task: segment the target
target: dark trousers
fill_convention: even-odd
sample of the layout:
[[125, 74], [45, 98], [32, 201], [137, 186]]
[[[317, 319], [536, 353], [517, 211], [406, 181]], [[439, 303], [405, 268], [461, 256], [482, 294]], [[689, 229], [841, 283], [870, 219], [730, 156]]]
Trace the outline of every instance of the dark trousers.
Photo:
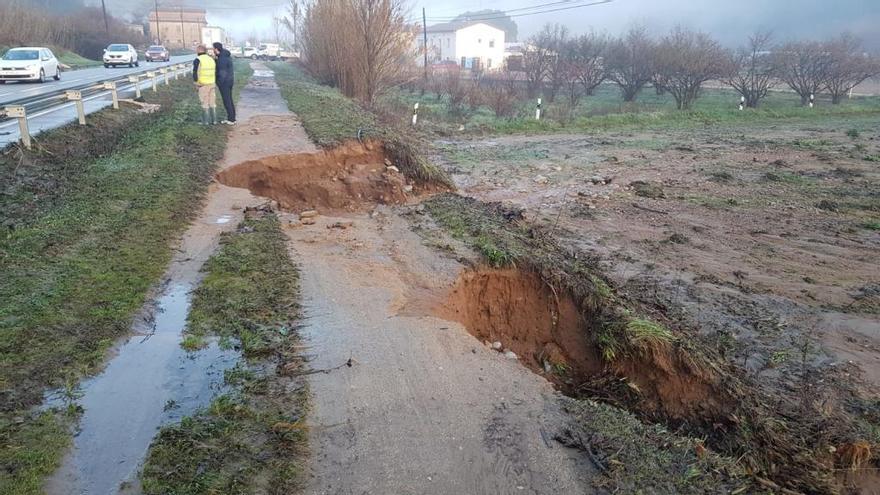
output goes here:
[[217, 86], [222, 98], [223, 104], [225, 108], [227, 116], [227, 120], [232, 121], [236, 121], [236, 117], [235, 108], [232, 95], [233, 85], [219, 84]]

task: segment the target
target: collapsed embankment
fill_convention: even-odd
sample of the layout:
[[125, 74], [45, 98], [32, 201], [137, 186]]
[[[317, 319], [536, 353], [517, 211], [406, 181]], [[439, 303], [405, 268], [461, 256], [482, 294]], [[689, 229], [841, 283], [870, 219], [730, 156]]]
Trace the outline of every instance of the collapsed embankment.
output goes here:
[[463, 323], [479, 339], [516, 353], [525, 365], [549, 378], [573, 397], [596, 398], [632, 411], [644, 420], [667, 424], [691, 435], [704, 438], [710, 448], [737, 461], [740, 471], [752, 474], [758, 489], [781, 492], [838, 493], [842, 490], [838, 472], [863, 466], [872, 458], [871, 448], [857, 428], [840, 415], [814, 411], [791, 391], [782, 391], [782, 402], [731, 364], [720, 358], [709, 344], [666, 317], [661, 309], [645, 306], [614, 289], [597, 268], [597, 260], [561, 247], [550, 234], [524, 222], [520, 212], [451, 194], [437, 196], [425, 202], [425, 209], [442, 229], [480, 253], [493, 268], [480, 268], [463, 274], [439, 312]]
[[342, 211], [357, 211], [370, 208], [376, 204], [404, 204], [407, 200], [408, 194], [427, 190], [431, 186], [414, 184], [388, 157], [386, 147], [380, 141], [351, 141], [334, 148], [317, 152], [274, 156], [245, 162], [220, 172], [217, 176], [218, 181], [229, 186], [246, 188], [256, 195], [273, 199], [285, 210], [299, 211], [312, 209]]

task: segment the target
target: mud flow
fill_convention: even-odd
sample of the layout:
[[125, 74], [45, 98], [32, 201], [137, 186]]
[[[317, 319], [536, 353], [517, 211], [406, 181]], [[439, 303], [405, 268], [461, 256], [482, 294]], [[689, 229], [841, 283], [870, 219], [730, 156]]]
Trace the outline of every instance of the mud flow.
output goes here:
[[547, 378], [566, 394], [598, 396], [617, 403], [635, 403], [640, 412], [672, 420], [695, 420], [708, 423], [723, 417], [727, 400], [716, 389], [717, 379], [712, 372], [681, 358], [669, 344], [648, 348], [642, 353], [618, 357], [610, 362], [603, 358], [594, 338], [601, 326], [599, 314], [582, 308], [570, 295], [550, 286], [536, 273], [514, 269], [482, 269], [463, 273], [438, 311], [442, 317], [460, 322], [477, 338], [513, 358], [507, 351], [513, 352], [524, 365]]
[[278, 155], [241, 163], [217, 174], [217, 180], [227, 186], [246, 188], [256, 195], [273, 199], [284, 209], [294, 211], [314, 209], [328, 211], [358, 211], [367, 209], [376, 204], [402, 204], [406, 202], [407, 194], [412, 188], [397, 168], [387, 159], [383, 145], [377, 142], [350, 142], [333, 149], [312, 153]]

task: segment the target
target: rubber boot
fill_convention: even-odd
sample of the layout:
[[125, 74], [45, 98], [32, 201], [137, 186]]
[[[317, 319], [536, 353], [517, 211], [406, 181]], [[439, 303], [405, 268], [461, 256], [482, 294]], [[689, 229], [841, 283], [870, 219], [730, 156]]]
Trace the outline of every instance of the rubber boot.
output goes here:
[[203, 109], [202, 118], [202, 125], [209, 125], [209, 110], [207, 109]]
[[209, 111], [209, 121], [210, 125], [215, 125], [217, 124], [216, 117], [216, 108], [212, 107], [211, 107]]

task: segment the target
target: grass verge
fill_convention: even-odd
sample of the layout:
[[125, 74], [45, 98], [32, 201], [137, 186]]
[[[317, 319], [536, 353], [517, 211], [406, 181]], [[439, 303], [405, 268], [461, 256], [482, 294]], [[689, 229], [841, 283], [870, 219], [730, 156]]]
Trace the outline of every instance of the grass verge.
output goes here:
[[181, 81], [155, 94], [148, 93], [145, 100], [162, 105], [158, 113], [146, 114], [131, 108], [104, 111], [88, 116], [88, 126], [69, 126], [40, 135], [32, 153], [12, 146], [0, 154], [0, 221], [4, 227], [0, 237], [0, 374], [0, 494], [41, 494], [42, 479], [54, 470], [70, 440], [70, 425], [75, 421], [77, 410], [34, 412], [47, 386], [74, 390], [81, 376], [95, 371], [103, 362], [107, 348], [130, 328], [131, 318], [142, 307], [149, 290], [163, 273], [171, 257], [171, 245], [193, 217], [225, 145], [225, 131], [200, 127], [197, 97], [191, 85]]
[[279, 62], [270, 64], [288, 106], [300, 119], [308, 135], [322, 148], [334, 147], [351, 140], [378, 140], [382, 142], [389, 157], [404, 174], [422, 183], [433, 183], [451, 187], [453, 183], [444, 172], [426, 160], [420, 151], [421, 145], [416, 139], [401, 129], [394, 129], [381, 124], [376, 115], [365, 109], [333, 88], [319, 84], [313, 80], [298, 67], [288, 63]]
[[306, 449], [307, 435], [304, 418], [306, 412], [307, 390], [305, 381], [295, 375], [300, 363], [294, 348], [299, 338], [293, 326], [300, 315], [298, 300], [298, 273], [287, 253], [285, 238], [273, 213], [249, 212], [248, 216], [235, 232], [223, 234], [220, 250], [205, 265], [206, 278], [195, 292], [186, 330], [191, 342], [203, 342], [208, 335], [217, 335], [228, 343], [240, 345], [248, 361], [226, 373], [225, 380], [234, 390], [215, 399], [211, 405], [178, 424], [164, 427], [152, 444], [141, 476], [145, 493], [159, 495], [171, 493], [179, 495], [215, 494], [290, 493], [300, 485], [302, 478], [302, 455]]

